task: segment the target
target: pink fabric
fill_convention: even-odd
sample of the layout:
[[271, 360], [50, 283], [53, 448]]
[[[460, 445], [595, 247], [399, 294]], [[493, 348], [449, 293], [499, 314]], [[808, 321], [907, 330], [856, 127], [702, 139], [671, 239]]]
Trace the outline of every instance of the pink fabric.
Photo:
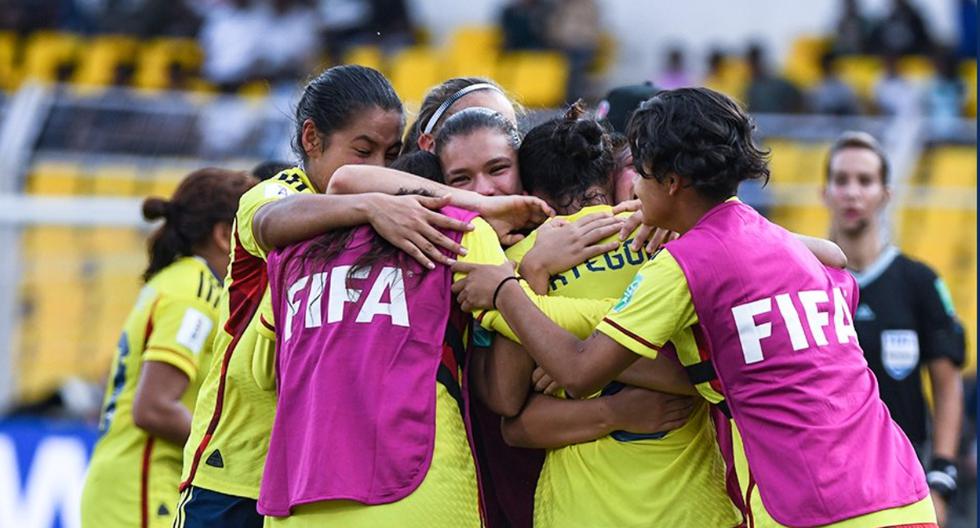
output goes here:
[[[369, 226], [356, 229], [346, 251], [329, 262], [300, 258], [313, 245], [313, 239], [270, 253], [268, 260], [271, 293], [277, 331], [277, 373], [278, 403], [257, 508], [262, 515], [287, 516], [296, 505], [328, 500], [347, 499], [367, 504], [391, 503], [409, 495], [420, 485], [429, 468], [434, 444], [436, 375], [443, 351], [443, 341], [451, 305], [451, 271], [444, 265], [426, 273], [413, 261], [373, 263], [365, 277], [349, 277], [346, 268], [368, 249], [374, 233]], [[445, 208], [442, 213], [467, 222], [476, 215], [459, 209]], [[461, 236], [457, 231], [445, 233], [458, 242]]]
[[[824, 268], [795, 236], [766, 220], [741, 202], [726, 202], [711, 210], [696, 226], [666, 247], [684, 271], [722, 390], [744, 443], [750, 471], [768, 512], [780, 523], [791, 526], [821, 525], [919, 501], [928, 491], [922, 469], [907, 438], [890, 417], [855, 337], [846, 330], [858, 300], [858, 288], [847, 271]], [[803, 304], [814, 305], [828, 317], [826, 323], [814, 330]], [[847, 309], [834, 306], [834, 288], [840, 289]], [[826, 295], [830, 302], [813, 303], [802, 300]], [[814, 333], [823, 333], [827, 343], [819, 345]], [[755, 306], [747, 320], [744, 314], [747, 306]], [[741, 336], [736, 312], [741, 313]], [[800, 324], [792, 324], [794, 311]]]

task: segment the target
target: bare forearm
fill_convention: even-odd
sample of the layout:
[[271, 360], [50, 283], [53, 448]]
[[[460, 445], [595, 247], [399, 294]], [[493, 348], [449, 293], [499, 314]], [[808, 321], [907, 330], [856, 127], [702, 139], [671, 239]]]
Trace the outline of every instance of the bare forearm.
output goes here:
[[840, 247], [835, 243], [829, 240], [794, 233], [797, 238], [826, 266], [840, 268], [845, 268], [847, 264], [847, 258]]
[[519, 268], [521, 275], [534, 292], [540, 295], [546, 295], [548, 292], [550, 277], [549, 273], [542, 267], [534, 264], [525, 260], [521, 264]]
[[938, 456], [952, 460], [956, 458], [957, 449], [962, 422], [963, 408], [963, 395], [962, 380], [955, 366], [949, 360], [941, 359], [933, 361], [929, 364], [929, 369], [934, 401], [933, 453]]
[[158, 437], [178, 445], [183, 445], [189, 436], [191, 425], [191, 412], [179, 401], [146, 404], [142, 406], [138, 404], [134, 407], [133, 416], [136, 426], [153, 436]]
[[398, 194], [405, 191], [413, 191], [422, 190], [437, 196], [450, 196], [451, 203], [455, 206], [470, 209], [476, 209], [479, 195], [473, 192], [452, 187], [401, 171], [373, 166], [347, 165], [338, 169], [331, 178], [326, 193], [339, 195], [375, 192], [387, 194]]
[[517, 417], [504, 419], [502, 423], [503, 437], [508, 444], [516, 447], [554, 449], [574, 444], [592, 441], [608, 435], [616, 428], [609, 418], [612, 414], [602, 398], [578, 401], [572, 400], [565, 400], [537, 394], [533, 394], [522, 412]]
[[302, 194], [287, 197], [261, 207], [255, 215], [253, 226], [255, 238], [263, 248], [269, 249], [281, 247], [308, 239], [331, 230], [369, 223], [372, 195], [335, 196], [325, 195]]
[[486, 386], [487, 406], [496, 413], [506, 417], [512, 417], [518, 414], [524, 405], [529, 391], [531, 374], [535, 366], [534, 362], [520, 345], [501, 336], [497, 336], [487, 356], [484, 373]]
[[659, 355], [656, 359], [641, 358], [618, 375], [615, 380], [625, 384], [666, 393], [682, 395], [696, 395], [697, 391], [689, 381], [685, 371], [678, 363]]

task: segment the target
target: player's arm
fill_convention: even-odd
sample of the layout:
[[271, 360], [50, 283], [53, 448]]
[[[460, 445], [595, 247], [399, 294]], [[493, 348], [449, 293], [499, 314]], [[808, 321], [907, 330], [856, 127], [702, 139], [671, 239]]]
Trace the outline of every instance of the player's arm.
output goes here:
[[153, 436], [162, 438], [177, 445], [183, 445], [189, 435], [191, 426], [191, 413], [181, 401], [189, 383], [189, 379], [186, 373], [170, 364], [157, 361], [145, 361], [142, 366], [133, 405], [133, 419], [136, 426]]
[[446, 199], [411, 195], [405, 196], [394, 196], [378, 193], [355, 195], [297, 194], [264, 204], [255, 211], [252, 223], [252, 234], [259, 247], [264, 251], [301, 241], [332, 230], [366, 224], [370, 224], [381, 236], [428, 268], [434, 267], [433, 262], [449, 263], [451, 259], [438, 248], [445, 248], [455, 255], [463, 252], [460, 245], [442, 233], [439, 228], [461, 231], [469, 230], [468, 224], [433, 211], [448, 204]]
[[489, 348], [475, 350], [471, 360], [471, 381], [477, 396], [491, 411], [504, 417], [512, 417], [518, 415], [525, 403], [530, 387], [529, 381], [535, 366], [533, 361], [520, 345], [502, 336], [497, 336]]
[[327, 190], [327, 194], [351, 194], [370, 193], [399, 194], [417, 192], [448, 198], [451, 205], [477, 212], [491, 225], [504, 245], [512, 245], [524, 237], [514, 232], [521, 229], [539, 225], [555, 213], [543, 200], [528, 196], [483, 196], [474, 192], [451, 187], [407, 173], [382, 167], [362, 165], [346, 165], [337, 170], [331, 178]]
[[690, 382], [686, 372], [680, 363], [662, 355], [658, 354], [656, 358], [641, 358], [616, 376], [616, 380], [624, 384], [667, 393], [682, 395], [698, 395], [697, 390]]
[[847, 257], [839, 246], [832, 241], [800, 234], [793, 233], [818, 259], [825, 266], [841, 269], [845, 268], [847, 264]]
[[216, 315], [212, 306], [199, 298], [164, 297], [159, 299], [151, 315], [153, 326], [142, 355], [142, 365], [133, 405], [133, 420], [137, 426], [151, 434], [182, 445], [189, 434], [191, 423], [191, 413], [181, 401], [191, 379], [198, 375], [198, 361], [203, 350], [211, 345], [214, 333]]
[[[513, 275], [513, 270], [509, 263], [497, 266], [476, 265], [460, 262], [454, 265], [454, 271], [469, 274], [452, 286], [463, 309], [495, 307], [511, 326], [533, 359], [543, 368], [573, 397], [583, 397], [593, 393], [613, 379], [641, 356], [656, 358], [660, 348], [681, 329], [697, 321], [682, 272], [668, 252], [661, 252], [667, 256], [647, 262], [617, 306], [603, 319], [596, 332], [584, 340], [554, 324], [530, 299]], [[631, 331], [621, 325], [624, 320], [631, 327], [644, 326], [644, 332]]]
[[633, 387], [628, 387], [613, 395], [585, 400], [565, 400], [539, 394], [532, 394], [525, 407], [517, 417], [502, 419], [502, 432], [505, 442], [515, 447], [552, 449], [599, 439], [619, 430], [642, 434], [653, 433], [675, 429], [683, 425], [693, 408], [694, 402], [692, 398], [664, 394]]

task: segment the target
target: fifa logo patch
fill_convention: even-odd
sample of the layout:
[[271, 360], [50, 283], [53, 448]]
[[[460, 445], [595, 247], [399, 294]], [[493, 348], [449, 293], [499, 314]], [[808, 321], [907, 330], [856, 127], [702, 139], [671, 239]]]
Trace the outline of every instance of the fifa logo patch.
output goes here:
[[881, 356], [883, 367], [890, 377], [896, 380], [902, 380], [915, 370], [918, 365], [920, 356], [918, 336], [914, 330], [886, 330], [881, 333]]
[[617, 313], [624, 309], [631, 301], [633, 296], [639, 285], [642, 282], [643, 276], [638, 274], [634, 278], [633, 280], [624, 292], [621, 298], [613, 308], [613, 312]]

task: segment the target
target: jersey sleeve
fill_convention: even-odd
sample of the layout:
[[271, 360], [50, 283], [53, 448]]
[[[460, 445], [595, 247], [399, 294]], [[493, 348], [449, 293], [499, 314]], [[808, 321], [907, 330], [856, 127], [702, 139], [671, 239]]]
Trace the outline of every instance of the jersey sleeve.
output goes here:
[[652, 260], [643, 265], [620, 299], [602, 320], [596, 329], [631, 351], [645, 357], [655, 358], [663, 346], [679, 331], [698, 323], [686, 278], [675, 260], [665, 248]]
[[[526, 283], [521, 282], [521, 286], [529, 297], [544, 314], [557, 324], [581, 338], [588, 337], [602, 317], [614, 303], [614, 299], [601, 300], [543, 296], [535, 294]], [[480, 264], [499, 265], [505, 261], [506, 257], [492, 228], [482, 218], [473, 219], [474, 230], [463, 235], [462, 245], [468, 249], [467, 255], [460, 257], [459, 261]], [[499, 333], [517, 342], [517, 337], [498, 311], [489, 311], [479, 311], [474, 314], [483, 328]], [[460, 279], [465, 275], [456, 273], [453, 281]]]
[[921, 353], [925, 361], [943, 358], [948, 359], [958, 366], [962, 366], [965, 359], [965, 338], [963, 329], [956, 316], [950, 293], [944, 282], [933, 270], [921, 263], [914, 267], [913, 283], [916, 290], [918, 300], [916, 304]]
[[211, 346], [217, 324], [217, 314], [213, 306], [198, 298], [161, 297], [151, 316], [152, 329], [149, 335], [143, 355], [143, 361], [157, 361], [171, 365], [185, 373], [191, 380], [197, 376], [201, 352]]
[[241, 247], [254, 256], [264, 259], [266, 258], [266, 251], [260, 246], [255, 238], [253, 230], [253, 221], [256, 214], [263, 206], [299, 192], [294, 184], [287, 180], [279, 178], [274, 178], [260, 183], [241, 196], [236, 214], [236, 231]]

